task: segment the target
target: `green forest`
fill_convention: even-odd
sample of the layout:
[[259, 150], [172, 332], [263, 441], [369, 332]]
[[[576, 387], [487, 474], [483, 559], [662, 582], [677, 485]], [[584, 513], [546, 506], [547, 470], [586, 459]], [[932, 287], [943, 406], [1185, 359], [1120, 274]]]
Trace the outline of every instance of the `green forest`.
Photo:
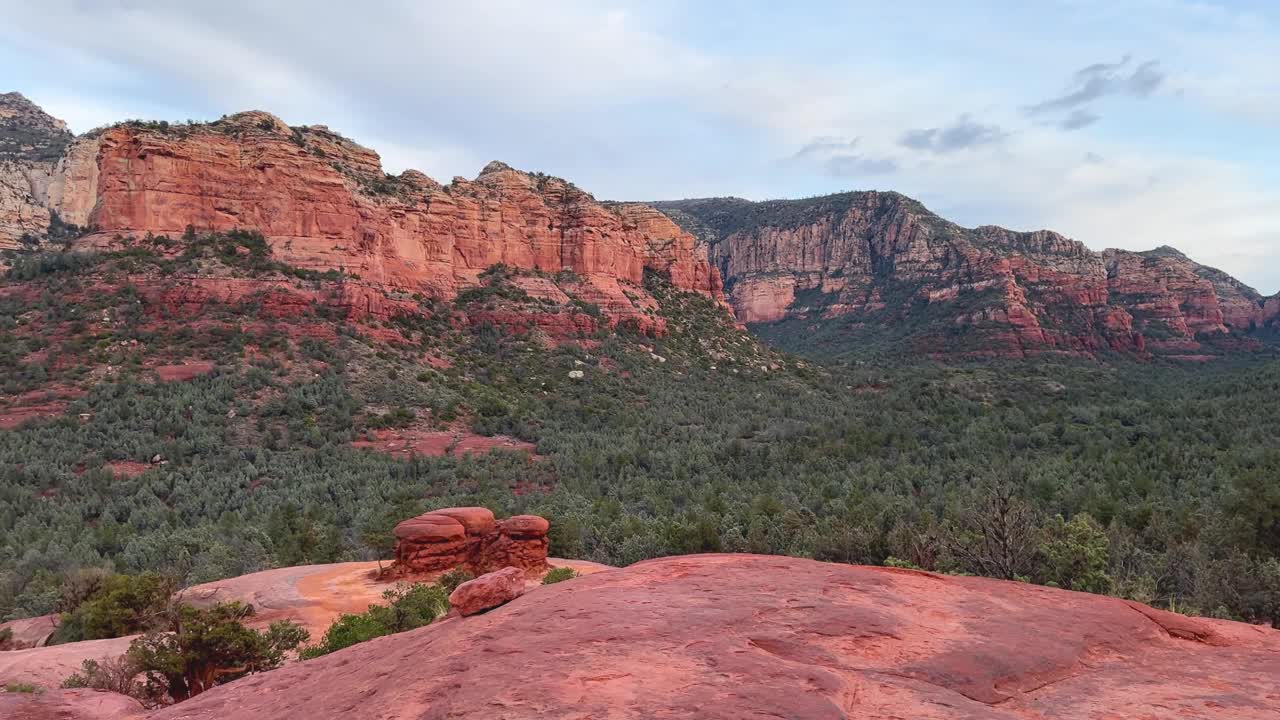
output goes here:
[[[945, 364], [885, 357], [837, 362], [806, 359], [765, 346], [732, 325], [724, 310], [701, 296], [676, 292], [658, 275], [647, 278], [670, 332], [658, 340], [622, 329], [556, 345], [489, 326], [453, 327], [424, 299], [424, 314], [385, 321], [410, 341], [387, 343], [366, 327], [342, 322], [333, 341], [295, 337], [282, 321], [243, 315], [217, 334], [155, 329], [126, 286], [81, 313], [113, 312], [110, 336], [39, 341], [20, 332], [33, 314], [75, 324], [65, 299], [90, 274], [104, 272], [102, 257], [16, 265], [8, 281], [46, 283], [38, 305], [0, 299], [0, 368], [8, 394], [77, 379], [89, 389], [59, 416], [0, 432], [0, 620], [53, 612], [77, 569], [176, 573], [181, 583], [196, 583], [286, 565], [388, 557], [387, 530], [399, 520], [434, 507], [483, 504], [499, 514], [536, 513], [551, 519], [552, 555], [623, 565], [662, 555], [703, 552], [756, 552], [994, 576], [1128, 597], [1181, 612], [1280, 624], [1280, 362], [1263, 356], [1194, 366], [1146, 364], [1126, 359]], [[444, 426], [464, 421], [475, 434], [505, 434], [535, 444], [536, 452], [400, 459], [351, 445], [380, 427]], [[186, 381], [156, 382], [130, 342], [216, 360], [213, 372]], [[92, 379], [56, 358], [106, 356], [119, 371]], [[468, 293], [458, 304], [521, 301], [491, 272], [492, 292]], [[253, 272], [284, 272], [259, 255], [211, 246], [208, 252], [243, 258]], [[122, 460], [151, 465], [133, 478], [114, 475], [108, 465]], [[340, 283], [344, 278], [298, 276], [297, 282]], [[36, 366], [21, 359], [38, 350], [49, 358]], [[428, 352], [452, 363], [442, 368], [422, 360]], [[111, 261], [146, 264], [146, 252]]]

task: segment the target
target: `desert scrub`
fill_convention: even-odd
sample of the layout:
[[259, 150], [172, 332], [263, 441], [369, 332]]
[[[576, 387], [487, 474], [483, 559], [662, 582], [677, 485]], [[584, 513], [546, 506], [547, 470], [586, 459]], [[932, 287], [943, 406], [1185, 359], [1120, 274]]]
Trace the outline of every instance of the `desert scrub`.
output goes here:
[[542, 585], [548, 585], [553, 584], [574, 578], [577, 574], [572, 568], [566, 567], [557, 567], [551, 569], [543, 578]]

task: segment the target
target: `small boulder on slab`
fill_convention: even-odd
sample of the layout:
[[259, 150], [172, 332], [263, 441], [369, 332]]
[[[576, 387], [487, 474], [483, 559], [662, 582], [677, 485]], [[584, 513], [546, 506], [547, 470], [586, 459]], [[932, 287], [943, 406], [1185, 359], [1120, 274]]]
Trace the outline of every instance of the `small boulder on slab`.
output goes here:
[[450, 605], [465, 617], [500, 606], [523, 594], [526, 580], [525, 573], [522, 569], [515, 567], [508, 567], [481, 576], [459, 585], [449, 597]]

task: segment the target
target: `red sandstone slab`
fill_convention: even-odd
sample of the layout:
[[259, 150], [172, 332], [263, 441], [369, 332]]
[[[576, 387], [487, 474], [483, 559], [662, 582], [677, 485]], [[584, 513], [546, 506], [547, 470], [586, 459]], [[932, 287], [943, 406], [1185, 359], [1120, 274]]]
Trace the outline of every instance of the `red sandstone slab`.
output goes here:
[[[439, 718], [687, 718], [737, 720], [744, 718], [973, 719], [1144, 719], [1273, 720], [1280, 705], [1280, 631], [1222, 621], [1152, 616], [1120, 600], [1017, 583], [774, 557], [720, 555], [665, 558], [538, 588], [496, 610], [361, 644], [329, 656], [232, 683], [157, 714], [154, 720], [281, 720], [301, 717], [324, 720], [358, 714], [392, 720]], [[422, 672], [421, 659], [430, 657], [432, 672]]]

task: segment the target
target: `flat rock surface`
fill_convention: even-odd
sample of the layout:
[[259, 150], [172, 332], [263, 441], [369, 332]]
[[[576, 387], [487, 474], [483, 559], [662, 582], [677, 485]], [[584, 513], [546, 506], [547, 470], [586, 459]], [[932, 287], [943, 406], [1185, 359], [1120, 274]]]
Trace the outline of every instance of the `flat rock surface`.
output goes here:
[[146, 716], [143, 707], [137, 700], [115, 693], [81, 689], [69, 690], [53, 690], [38, 694], [18, 693], [0, 693], [0, 718], [16, 720], [135, 720]]
[[291, 620], [304, 626], [311, 632], [313, 641], [317, 639], [340, 614], [364, 612], [370, 604], [381, 603], [381, 594], [394, 584], [377, 581], [375, 577], [379, 566], [376, 561], [323, 564], [278, 568], [194, 586], [184, 592], [186, 602], [202, 606], [232, 600], [253, 604], [256, 612], [250, 625], [261, 628], [277, 620]]
[[125, 652], [135, 636], [127, 637], [87, 641], [19, 650], [0, 652], [0, 685], [11, 683], [28, 683], [47, 689], [57, 688], [68, 676], [80, 670], [84, 659], [96, 660], [117, 657]]
[[157, 720], [369, 717], [387, 720], [418, 718], [1066, 718], [1276, 718], [1280, 702], [1280, 632], [1242, 624], [1171, 616], [1116, 599], [1016, 583], [762, 556], [712, 555], [661, 559], [536, 589], [482, 616], [449, 619], [410, 633], [377, 639], [319, 659], [240, 680], [154, 715]]
[[[202, 606], [221, 601], [237, 600], [254, 604], [256, 613], [249, 625], [262, 628], [277, 620], [292, 620], [301, 624], [311, 632], [313, 640], [317, 640], [340, 614], [364, 612], [370, 603], [381, 602], [381, 593], [391, 585], [374, 581], [373, 576], [377, 569], [377, 562], [354, 562], [280, 568], [194, 586], [184, 592], [184, 601]], [[11, 682], [31, 683], [46, 688], [56, 688], [69, 675], [79, 670], [83, 660], [115, 657], [125, 653], [134, 636], [122, 638], [86, 641], [0, 653], [0, 685]]]
[[[350, 562], [274, 569], [194, 586], [185, 590], [185, 600], [195, 605], [206, 605], [221, 601], [237, 600], [254, 604], [256, 613], [249, 625], [262, 628], [277, 620], [291, 620], [302, 624], [311, 634], [314, 643], [340, 614], [364, 612], [370, 604], [383, 602], [381, 594], [394, 584], [374, 580], [379, 564], [375, 562]], [[80, 669], [83, 660], [115, 657], [125, 653], [134, 636], [81, 642], [12, 651], [0, 651], [0, 686], [9, 683], [31, 683], [44, 688], [57, 688], [66, 677]], [[581, 576], [612, 568], [585, 561], [550, 559], [552, 567], [572, 567]], [[529, 586], [536, 586], [541, 581], [530, 578]]]

